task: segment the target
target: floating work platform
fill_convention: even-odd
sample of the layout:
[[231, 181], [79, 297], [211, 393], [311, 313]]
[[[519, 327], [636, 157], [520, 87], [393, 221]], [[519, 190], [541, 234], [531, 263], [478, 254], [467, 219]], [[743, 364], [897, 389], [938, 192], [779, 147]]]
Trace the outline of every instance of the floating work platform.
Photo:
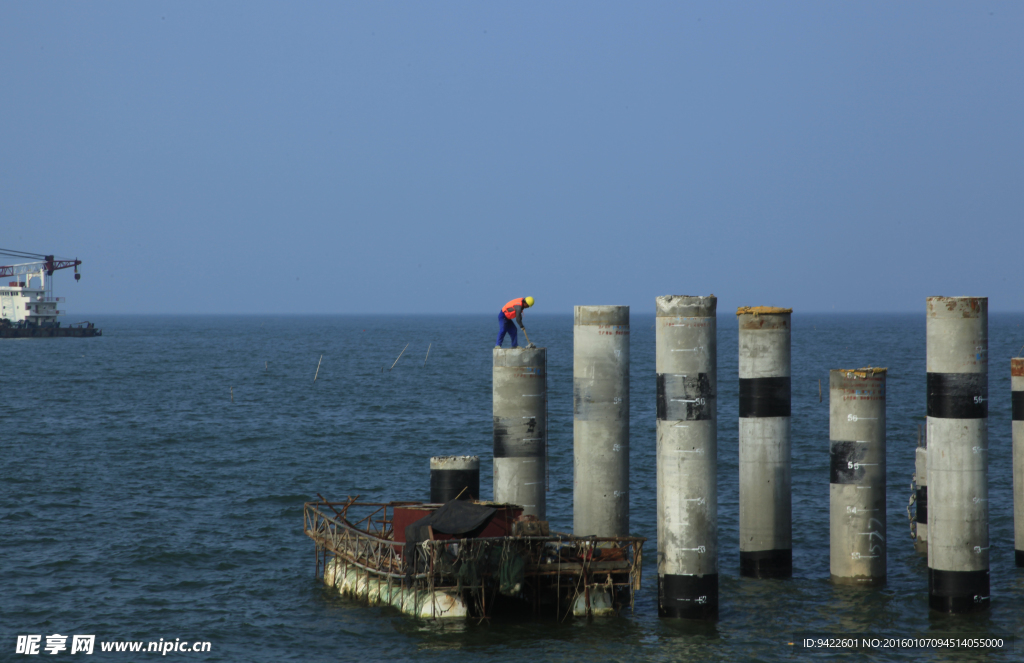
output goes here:
[[454, 500], [443, 505], [412, 502], [370, 503], [352, 498], [344, 502], [317, 501], [304, 504], [304, 532], [315, 542], [316, 576], [343, 595], [373, 605], [389, 605], [409, 615], [425, 619], [483, 619], [528, 613], [556, 618], [612, 616], [633, 603], [635, 591], [640, 588], [644, 537], [580, 537], [546, 531], [546, 523], [521, 519], [522, 506]]

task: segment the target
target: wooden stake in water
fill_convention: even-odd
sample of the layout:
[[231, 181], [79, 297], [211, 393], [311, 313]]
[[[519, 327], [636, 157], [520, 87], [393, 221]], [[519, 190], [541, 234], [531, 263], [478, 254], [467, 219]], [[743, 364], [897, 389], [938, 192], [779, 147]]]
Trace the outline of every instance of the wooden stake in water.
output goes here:
[[318, 364], [314, 378], [314, 382], [316, 381], [321, 363], [322, 361], [322, 356], [324, 355], [321, 355]]
[[819, 377], [819, 403], [823, 402], [822, 401], [822, 393], [821, 380]]
[[233, 387], [231, 387], [230, 390], [231, 401], [233, 404]]
[[431, 348], [432, 343], [428, 344], [428, 349], [425, 358], [424, 363], [424, 367], [429, 357], [430, 346]]
[[265, 361], [265, 370], [269, 369], [268, 368], [268, 363], [269, 362]]
[[403, 350], [393, 364], [391, 368], [389, 368], [389, 371], [393, 369], [399, 359], [407, 348], [409, 344], [407, 342], [407, 344]]

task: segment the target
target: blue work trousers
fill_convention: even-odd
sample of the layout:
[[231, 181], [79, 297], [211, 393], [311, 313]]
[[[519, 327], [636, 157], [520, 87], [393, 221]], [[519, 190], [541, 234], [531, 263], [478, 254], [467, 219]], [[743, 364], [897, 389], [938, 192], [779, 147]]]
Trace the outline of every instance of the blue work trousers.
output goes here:
[[503, 311], [499, 313], [499, 329], [496, 343], [497, 347], [502, 345], [506, 333], [509, 335], [512, 349], [518, 347], [517, 338], [517, 329], [513, 320], [508, 320]]

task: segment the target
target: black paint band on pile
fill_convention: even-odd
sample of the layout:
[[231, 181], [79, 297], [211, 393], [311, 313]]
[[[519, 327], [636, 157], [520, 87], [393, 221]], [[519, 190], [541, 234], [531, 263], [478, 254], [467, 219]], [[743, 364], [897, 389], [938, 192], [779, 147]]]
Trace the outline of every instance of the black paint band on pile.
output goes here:
[[442, 470], [432, 469], [430, 479], [430, 502], [435, 503], [444, 503], [456, 498], [469, 500], [479, 498], [479, 470]]
[[1024, 391], [1011, 391], [1012, 413], [1012, 421], [1024, 421]]
[[493, 417], [493, 458], [545, 457], [544, 431], [538, 429], [538, 424], [536, 418], [521, 418], [516, 419], [499, 417]]
[[791, 416], [791, 394], [790, 377], [768, 377], [764, 378], [739, 379], [739, 414], [740, 418], [765, 417], [786, 417]]
[[928, 568], [929, 605], [932, 610], [950, 613], [962, 613], [986, 610], [990, 605], [989, 586], [989, 571], [943, 571]]
[[710, 420], [714, 411], [714, 395], [707, 372], [693, 375], [671, 374], [657, 374], [657, 419], [665, 421], [681, 421]]
[[1024, 567], [1024, 550], [1015, 550], [1015, 563], [1017, 567]]
[[779, 549], [773, 550], [748, 552], [740, 551], [740, 570], [741, 576], [759, 578], [787, 578], [792, 576], [792, 549]]
[[916, 508], [916, 522], [920, 524], [928, 524], [928, 505], [927, 486], [917, 487], [915, 504]]
[[616, 420], [627, 420], [629, 416], [629, 402], [628, 393], [621, 393], [600, 384], [596, 385], [594, 379], [584, 378], [574, 378], [573, 385], [573, 415], [575, 419], [584, 420], [599, 420], [603, 421]]
[[853, 467], [866, 456], [865, 445], [847, 441], [832, 441], [830, 445], [830, 484], [861, 484], [865, 471], [864, 467]]
[[658, 577], [659, 600], [658, 611], [660, 617], [708, 620], [718, 620], [718, 573], [701, 576], [675, 575], [666, 575]]
[[927, 377], [927, 416], [938, 418], [961, 419], [979, 419], [988, 417], [988, 373], [936, 373], [928, 372]]

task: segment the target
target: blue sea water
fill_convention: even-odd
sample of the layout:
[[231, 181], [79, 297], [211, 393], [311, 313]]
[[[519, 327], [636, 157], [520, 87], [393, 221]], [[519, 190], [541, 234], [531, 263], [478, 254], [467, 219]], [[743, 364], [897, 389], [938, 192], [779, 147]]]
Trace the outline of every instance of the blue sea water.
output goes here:
[[[368, 500], [427, 499], [430, 455], [480, 454], [484, 498], [491, 495], [491, 350], [495, 328], [493, 316], [99, 317], [100, 339], [0, 339], [0, 453], [0, 660], [14, 660], [17, 635], [91, 634], [103, 640], [204, 640], [212, 643], [209, 653], [168, 653], [171, 659], [222, 661], [566, 660], [712, 661], [834, 659], [836, 654], [799, 652], [788, 644], [796, 631], [910, 636], [934, 633], [1011, 636], [1024, 634], [1024, 572], [1013, 565], [1009, 360], [1024, 342], [1024, 314], [990, 317], [990, 513], [992, 609], [986, 614], [952, 617], [928, 613], [925, 558], [914, 554], [906, 512], [918, 432], [925, 413], [925, 321], [922, 315], [793, 315], [793, 466], [794, 578], [780, 582], [738, 577], [736, 325], [731, 315], [719, 316], [719, 485], [721, 617], [714, 626], [658, 620], [656, 606], [654, 315], [633, 315], [631, 329], [631, 520], [635, 534], [648, 537], [644, 580], [634, 611], [613, 620], [436, 625], [344, 600], [315, 581], [313, 545], [302, 533], [302, 505], [320, 493], [334, 500], [357, 494]], [[828, 370], [868, 365], [888, 366], [888, 584], [878, 589], [838, 587], [829, 582]], [[556, 530], [572, 529], [572, 317], [531, 314], [529, 328], [533, 341], [549, 348], [549, 517]], [[979, 654], [927, 651], [853, 652], [837, 656], [850, 660], [1021, 660], [1024, 641], [1012, 652]], [[101, 653], [96, 646], [95, 660], [143, 660], [156, 654]]]

